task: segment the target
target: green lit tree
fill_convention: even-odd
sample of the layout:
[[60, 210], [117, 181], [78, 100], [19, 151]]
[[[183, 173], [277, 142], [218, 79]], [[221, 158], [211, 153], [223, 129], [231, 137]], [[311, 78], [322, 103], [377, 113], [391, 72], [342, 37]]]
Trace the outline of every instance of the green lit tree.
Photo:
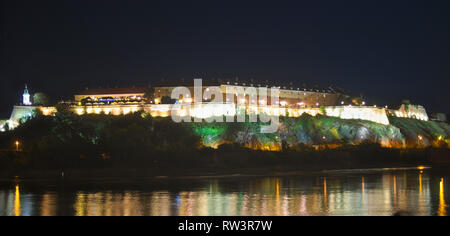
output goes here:
[[34, 94], [33, 98], [33, 102], [35, 105], [48, 106], [50, 102], [50, 100], [48, 96], [46, 94], [42, 93], [39, 92], [39, 93]]
[[146, 91], [144, 95], [144, 99], [148, 100], [146, 101], [148, 102], [153, 101], [155, 97], [154, 94], [155, 96], [155, 92], [154, 87], [149, 87]]

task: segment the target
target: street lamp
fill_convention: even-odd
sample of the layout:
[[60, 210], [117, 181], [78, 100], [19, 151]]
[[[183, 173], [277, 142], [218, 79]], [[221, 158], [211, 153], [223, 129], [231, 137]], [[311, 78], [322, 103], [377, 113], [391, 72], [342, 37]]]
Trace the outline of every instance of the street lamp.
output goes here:
[[19, 151], [19, 148], [20, 142], [18, 141], [15, 142], [16, 147], [16, 151]]

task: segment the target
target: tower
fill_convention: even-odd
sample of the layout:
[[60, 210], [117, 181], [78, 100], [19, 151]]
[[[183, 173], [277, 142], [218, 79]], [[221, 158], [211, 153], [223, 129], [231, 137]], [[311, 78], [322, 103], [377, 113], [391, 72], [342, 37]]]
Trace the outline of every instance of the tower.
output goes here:
[[28, 106], [32, 105], [31, 101], [30, 100], [30, 95], [26, 84], [25, 83], [25, 88], [23, 96], [23, 105]]

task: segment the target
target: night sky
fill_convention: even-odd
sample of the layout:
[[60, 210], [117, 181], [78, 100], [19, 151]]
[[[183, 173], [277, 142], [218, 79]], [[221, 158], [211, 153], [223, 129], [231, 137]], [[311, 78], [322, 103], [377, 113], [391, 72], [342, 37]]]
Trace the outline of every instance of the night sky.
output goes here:
[[326, 87], [333, 85], [384, 104], [398, 103], [403, 99], [410, 99], [412, 103], [424, 105], [429, 112], [441, 112], [450, 113], [450, 1], [297, 1], [293, 2], [265, 1], [148, 1], [42, 0], [2, 0], [1, 33], [0, 108], [1, 118], [7, 118], [13, 104], [18, 103], [25, 83], [29, 84], [32, 92], [45, 92], [54, 100], [71, 99], [74, 93], [87, 87], [92, 88], [146, 86], [161, 80], [202, 78], [234, 78], [304, 83]]

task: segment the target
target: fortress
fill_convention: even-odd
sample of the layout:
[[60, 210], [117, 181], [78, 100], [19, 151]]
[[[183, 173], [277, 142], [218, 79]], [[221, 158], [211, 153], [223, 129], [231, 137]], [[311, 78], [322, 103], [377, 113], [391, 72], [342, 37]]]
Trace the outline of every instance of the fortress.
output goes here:
[[[219, 89], [223, 95], [223, 102], [217, 103], [210, 99], [204, 99], [200, 102], [194, 100], [195, 89], [193, 82], [187, 83], [182, 81], [177, 83], [162, 82], [152, 88], [88, 89], [75, 94], [73, 102], [66, 103], [74, 113], [79, 115], [90, 114], [124, 115], [140, 111], [144, 111], [155, 117], [169, 117], [173, 109], [178, 116], [189, 116], [202, 119], [221, 116], [234, 116], [238, 114], [261, 114], [298, 117], [305, 113], [315, 116], [319, 114], [344, 119], [355, 119], [366, 120], [389, 126], [389, 115], [428, 121], [428, 116], [424, 107], [417, 105], [403, 104], [397, 108], [379, 107], [374, 105], [368, 106], [365, 101], [356, 102], [348, 95], [337, 89], [330, 88], [324, 89], [290, 85], [286, 86], [278, 86], [266, 83], [252, 83], [224, 80], [202, 82], [202, 95], [212, 89]], [[0, 130], [4, 132], [5, 126], [11, 129], [17, 127], [23, 119], [33, 116], [34, 112], [38, 111], [47, 116], [54, 115], [57, 111], [56, 107], [38, 106], [33, 106], [30, 100], [30, 95], [27, 88], [24, 90], [23, 105], [15, 106], [9, 120], [0, 122]], [[263, 97], [259, 93], [254, 96], [248, 95], [247, 91], [253, 88], [275, 88], [279, 90], [279, 100], [274, 102]], [[190, 92], [177, 99], [171, 99], [172, 92], [179, 87], [185, 87]], [[189, 109], [184, 106], [175, 106], [175, 104], [190, 104]]]

